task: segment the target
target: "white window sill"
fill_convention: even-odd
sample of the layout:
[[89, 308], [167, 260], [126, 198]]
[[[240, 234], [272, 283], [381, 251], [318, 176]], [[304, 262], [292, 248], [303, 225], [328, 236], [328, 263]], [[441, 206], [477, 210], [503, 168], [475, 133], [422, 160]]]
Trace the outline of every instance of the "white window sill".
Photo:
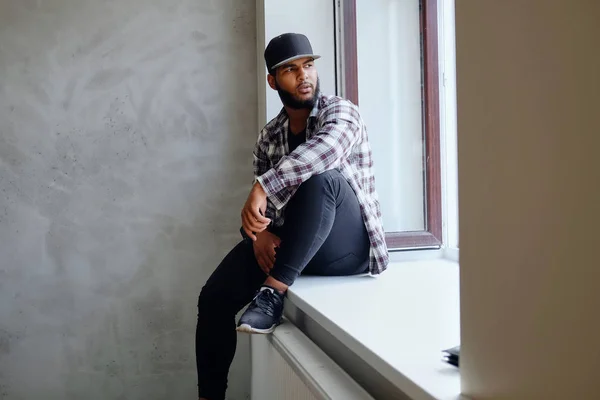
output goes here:
[[[395, 261], [400, 258], [411, 258], [411, 255], [396, 255], [386, 272], [379, 277], [300, 277], [288, 292], [288, 299], [295, 305], [396, 386], [412, 400], [437, 400], [464, 399], [460, 394], [460, 378], [458, 369], [443, 362], [441, 351], [460, 344], [459, 319], [459, 276], [457, 263], [439, 258], [438, 254], [431, 259], [412, 261]], [[429, 258], [434, 253], [420, 254], [418, 258]]]

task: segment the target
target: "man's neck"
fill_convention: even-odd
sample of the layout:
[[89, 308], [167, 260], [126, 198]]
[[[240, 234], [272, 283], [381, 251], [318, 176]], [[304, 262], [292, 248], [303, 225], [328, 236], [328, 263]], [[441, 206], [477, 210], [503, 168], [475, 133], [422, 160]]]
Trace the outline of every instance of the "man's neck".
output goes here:
[[297, 134], [301, 132], [305, 129], [307, 124], [307, 120], [310, 114], [311, 110], [307, 109], [296, 109], [285, 107], [287, 114], [289, 118], [290, 129], [293, 134]]

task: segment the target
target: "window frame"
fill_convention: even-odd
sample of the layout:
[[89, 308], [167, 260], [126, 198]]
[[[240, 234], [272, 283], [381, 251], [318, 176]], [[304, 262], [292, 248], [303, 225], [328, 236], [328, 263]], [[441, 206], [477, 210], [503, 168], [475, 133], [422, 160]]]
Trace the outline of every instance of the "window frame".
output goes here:
[[[388, 250], [401, 250], [431, 248], [441, 248], [443, 241], [441, 167], [440, 108], [440, 91], [438, 41], [438, 7], [437, 0], [421, 0], [420, 13], [420, 29], [422, 41], [423, 73], [423, 111], [424, 171], [425, 205], [425, 229], [421, 231], [385, 232]], [[356, 0], [336, 0], [335, 37], [337, 61], [336, 81], [338, 92], [355, 104], [359, 106], [358, 87], [358, 72]]]

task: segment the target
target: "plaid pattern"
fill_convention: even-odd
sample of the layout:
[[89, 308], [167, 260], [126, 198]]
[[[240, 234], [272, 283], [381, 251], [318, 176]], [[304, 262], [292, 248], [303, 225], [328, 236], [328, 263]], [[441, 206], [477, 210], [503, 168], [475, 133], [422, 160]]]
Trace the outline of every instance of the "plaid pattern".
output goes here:
[[255, 181], [260, 182], [268, 197], [267, 215], [276, 227], [284, 224], [284, 208], [299, 185], [314, 175], [333, 169], [338, 169], [347, 180], [357, 196], [371, 244], [369, 270], [374, 275], [382, 273], [387, 267], [389, 260], [382, 224], [380, 207], [372, 169], [373, 163], [366, 128], [361, 118], [357, 107], [347, 100], [334, 96], [320, 96], [308, 119], [305, 142], [289, 154], [287, 139], [288, 118], [284, 108], [278, 116], [268, 123], [260, 133], [254, 151], [254, 169]]

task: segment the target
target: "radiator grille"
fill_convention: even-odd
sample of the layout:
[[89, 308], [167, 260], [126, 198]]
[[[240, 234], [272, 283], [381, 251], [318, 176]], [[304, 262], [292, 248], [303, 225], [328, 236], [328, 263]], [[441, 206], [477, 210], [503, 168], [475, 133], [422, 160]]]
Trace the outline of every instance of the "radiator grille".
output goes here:
[[[260, 365], [255, 365], [252, 367], [262, 369], [261, 377], [255, 375], [256, 383], [253, 387], [253, 394], [252, 399], [279, 400], [319, 400], [311, 391], [295, 370], [291, 367], [287, 360], [282, 356], [276, 347], [271, 344], [268, 340], [263, 340], [261, 344], [256, 344], [257, 340], [253, 340], [253, 346], [261, 346]], [[256, 354], [253, 350], [253, 355]]]
[[251, 339], [252, 353], [252, 400], [374, 400], [371, 396], [301, 332], [289, 322], [285, 322], [271, 335], [253, 335]]

